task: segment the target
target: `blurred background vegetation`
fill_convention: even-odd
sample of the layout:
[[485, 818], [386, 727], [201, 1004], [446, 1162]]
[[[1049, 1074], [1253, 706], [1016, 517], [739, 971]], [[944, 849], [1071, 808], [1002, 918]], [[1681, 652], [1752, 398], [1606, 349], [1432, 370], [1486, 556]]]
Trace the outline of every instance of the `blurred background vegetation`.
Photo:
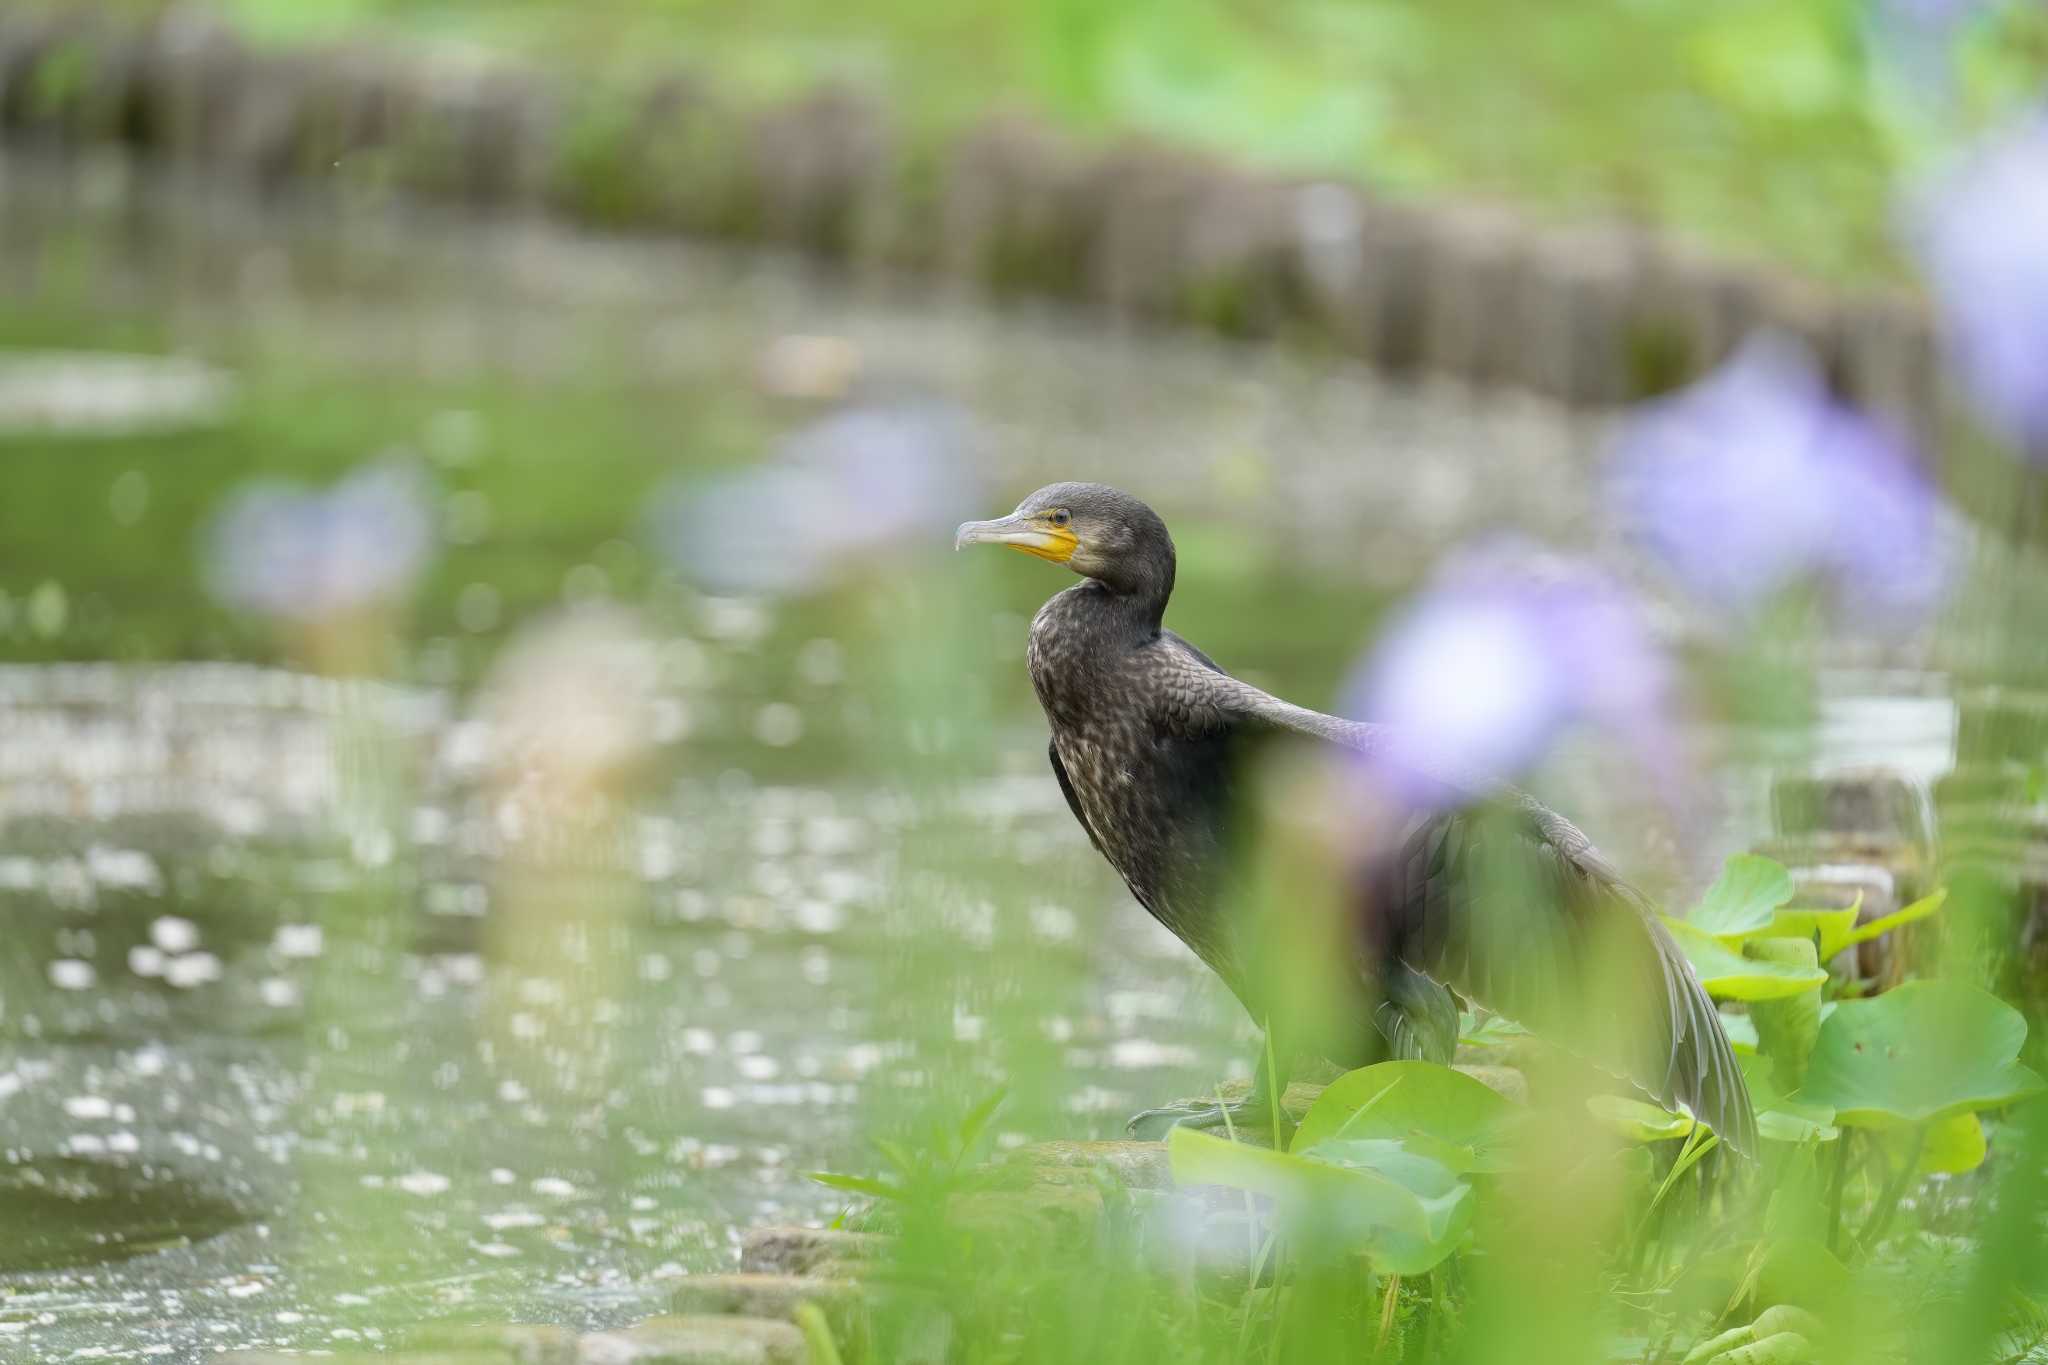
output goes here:
[[1016, 108], [1097, 138], [1145, 135], [1300, 171], [1343, 175], [1389, 191], [1498, 198], [1570, 221], [1611, 215], [1680, 230], [1737, 255], [1786, 262], [1827, 279], [1901, 275], [1894, 182], [1931, 153], [2032, 99], [2048, 64], [2048, 22], [2029, 0], [1975, 6], [1902, 0], [1736, 0], [1710, 5], [1631, 0], [1539, 7], [1471, 0], [1238, 4], [1215, 0], [1094, 5], [1081, 0], [725, 5], [713, 3], [437, 3], [433, 0], [227, 0], [246, 32], [280, 43], [378, 36], [535, 55], [598, 82], [682, 61], [765, 99], [833, 81], [887, 93], [894, 115], [923, 140], [943, 140], [993, 109]]

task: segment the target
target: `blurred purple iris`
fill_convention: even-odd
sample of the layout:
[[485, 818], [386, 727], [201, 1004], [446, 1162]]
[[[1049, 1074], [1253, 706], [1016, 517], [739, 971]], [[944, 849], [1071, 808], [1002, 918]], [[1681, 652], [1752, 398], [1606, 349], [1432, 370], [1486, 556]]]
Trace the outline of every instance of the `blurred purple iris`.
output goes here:
[[206, 550], [209, 588], [219, 600], [232, 607], [284, 619], [315, 621], [398, 599], [408, 590], [432, 551], [432, 516], [421, 480], [402, 466], [383, 464], [362, 468], [325, 492], [281, 482], [258, 482], [233, 494], [211, 524]]
[[1926, 190], [1919, 200], [1913, 222], [1915, 245], [1934, 293], [1950, 363], [1985, 416], [2035, 460], [2048, 463], [2048, 112], [2043, 110], [1993, 140]]
[[943, 534], [978, 504], [976, 483], [967, 468], [969, 432], [964, 417], [948, 407], [906, 404], [849, 408], [801, 429], [761, 465], [683, 487], [665, 497], [654, 509], [655, 534], [674, 560], [695, 580], [716, 592], [780, 594], [813, 590], [855, 562], [914, 543], [950, 544]]
[[1789, 585], [1818, 580], [1849, 606], [1893, 617], [1921, 618], [1938, 604], [1947, 580], [1940, 500], [1901, 435], [1834, 398], [1806, 351], [1788, 339], [1766, 334], [1750, 340], [1721, 368], [1686, 390], [1642, 407], [1623, 428], [1610, 472], [1609, 491], [1613, 517], [1695, 594], [1729, 609], [1748, 610]]
[[1469, 780], [1508, 779], [1536, 763], [1567, 728], [1587, 723], [1622, 737], [1652, 770], [1670, 773], [1674, 750], [1668, 719], [1672, 674], [1631, 595], [1590, 566], [1545, 555], [1511, 542], [1455, 559], [1391, 624], [1345, 687], [1345, 713], [1390, 727], [1386, 764], [1380, 779], [1395, 784], [1403, 798], [1432, 805], [1463, 800]]

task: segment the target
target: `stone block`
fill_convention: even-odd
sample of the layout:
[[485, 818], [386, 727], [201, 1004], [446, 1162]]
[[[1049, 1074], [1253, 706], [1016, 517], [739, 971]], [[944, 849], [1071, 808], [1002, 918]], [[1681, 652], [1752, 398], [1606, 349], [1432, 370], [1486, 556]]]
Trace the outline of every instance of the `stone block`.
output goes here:
[[809, 1350], [799, 1330], [788, 1323], [757, 1318], [677, 1315], [653, 1318], [625, 1330], [584, 1335], [578, 1342], [577, 1365], [806, 1365]]
[[835, 1229], [817, 1229], [799, 1226], [770, 1226], [750, 1229], [743, 1238], [741, 1249], [741, 1270], [749, 1272], [790, 1275], [812, 1275], [838, 1264], [875, 1262], [887, 1256], [888, 1239], [879, 1235]]

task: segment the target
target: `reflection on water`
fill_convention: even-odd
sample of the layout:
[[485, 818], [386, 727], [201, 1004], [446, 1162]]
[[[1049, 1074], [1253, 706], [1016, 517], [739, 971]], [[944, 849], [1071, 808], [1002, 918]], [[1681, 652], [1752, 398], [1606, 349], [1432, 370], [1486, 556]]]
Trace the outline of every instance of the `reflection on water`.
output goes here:
[[[1218, 989], [1149, 920], [1114, 901], [1051, 784], [1035, 775], [964, 780], [936, 805], [888, 789], [757, 784], [742, 773], [664, 775], [603, 845], [536, 855], [516, 799], [491, 781], [499, 733], [437, 695], [239, 668], [63, 666], [0, 670], [5, 951], [0, 957], [0, 1113], [7, 1131], [0, 1206], [32, 1235], [0, 1250], [10, 1271], [94, 1265], [69, 1275], [18, 1277], [9, 1315], [53, 1313], [95, 1342], [144, 1294], [138, 1340], [172, 1328], [185, 1340], [330, 1342], [442, 1309], [608, 1322], [650, 1302], [664, 1276], [720, 1262], [736, 1228], [764, 1219], [830, 1215], [836, 1203], [799, 1172], [849, 1161], [870, 1091], [923, 1085], [939, 1051], [974, 1043], [985, 1066], [1011, 1067], [1012, 1027], [990, 1028], [984, 1011], [1029, 1009], [1046, 1055], [1066, 1073], [1064, 1112], [1015, 1113], [1015, 1136], [1110, 1132], [1147, 1099], [1197, 1088], [1237, 1065], [1244, 1033]], [[370, 727], [414, 768], [391, 838], [323, 832], [350, 782], [342, 767]], [[1035, 889], [1003, 910], [910, 853], [922, 840], [974, 848], [974, 876]], [[921, 1029], [898, 994], [907, 980], [964, 1003]], [[950, 903], [942, 916], [901, 913], [907, 885]], [[1037, 999], [1001, 1001], [1005, 980], [1034, 980]], [[499, 874], [521, 859], [521, 892]]]

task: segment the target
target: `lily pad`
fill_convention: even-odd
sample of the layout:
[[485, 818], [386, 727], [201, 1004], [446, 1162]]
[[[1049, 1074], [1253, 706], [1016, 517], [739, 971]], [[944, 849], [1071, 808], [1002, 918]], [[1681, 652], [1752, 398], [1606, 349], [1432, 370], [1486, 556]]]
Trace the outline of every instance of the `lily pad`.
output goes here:
[[1308, 1243], [1346, 1251], [1365, 1250], [1383, 1272], [1422, 1274], [1452, 1254], [1471, 1218], [1470, 1187], [1429, 1158], [1404, 1152], [1400, 1161], [1386, 1161], [1399, 1143], [1338, 1142], [1331, 1154], [1360, 1162], [1379, 1155], [1386, 1167], [1343, 1164], [1231, 1142], [1185, 1128], [1175, 1128], [1168, 1141], [1169, 1159], [1177, 1183], [1241, 1188], [1271, 1198], [1290, 1233]]
[[[1918, 1152], [1917, 1173], [1921, 1175], [1966, 1173], [1981, 1165], [1988, 1153], [1988, 1146], [1980, 1118], [1973, 1112], [1958, 1114], [1928, 1126]], [[1895, 1162], [1903, 1159], [1913, 1148], [1910, 1129], [1894, 1129], [1881, 1135]]]
[[1960, 981], [1913, 981], [1872, 999], [1841, 1002], [1822, 1022], [1801, 1098], [1834, 1108], [1840, 1124], [1877, 1128], [1936, 1122], [1959, 1114], [2001, 1107], [2048, 1088], [2039, 1076], [2016, 1061], [2027, 1034], [2025, 1018], [1999, 998]]
[[1329, 1085], [1304, 1115], [1290, 1149], [1301, 1154], [1334, 1139], [1395, 1139], [1432, 1156], [1457, 1172], [1498, 1170], [1503, 1130], [1515, 1115], [1514, 1105], [1486, 1085], [1451, 1068], [1424, 1061], [1391, 1061], [1349, 1072]]
[[1749, 853], [1728, 857], [1719, 876], [1687, 918], [1688, 923], [1705, 933], [1717, 936], [1745, 933], [1769, 927], [1776, 909], [1792, 899], [1793, 884], [1785, 867], [1774, 860]]
[[1728, 947], [1713, 936], [1685, 922], [1665, 917], [1665, 923], [1709, 993], [1719, 998], [1752, 1001], [1778, 999], [1799, 994], [1819, 986], [1828, 978], [1826, 972], [1816, 966], [1752, 959]]

